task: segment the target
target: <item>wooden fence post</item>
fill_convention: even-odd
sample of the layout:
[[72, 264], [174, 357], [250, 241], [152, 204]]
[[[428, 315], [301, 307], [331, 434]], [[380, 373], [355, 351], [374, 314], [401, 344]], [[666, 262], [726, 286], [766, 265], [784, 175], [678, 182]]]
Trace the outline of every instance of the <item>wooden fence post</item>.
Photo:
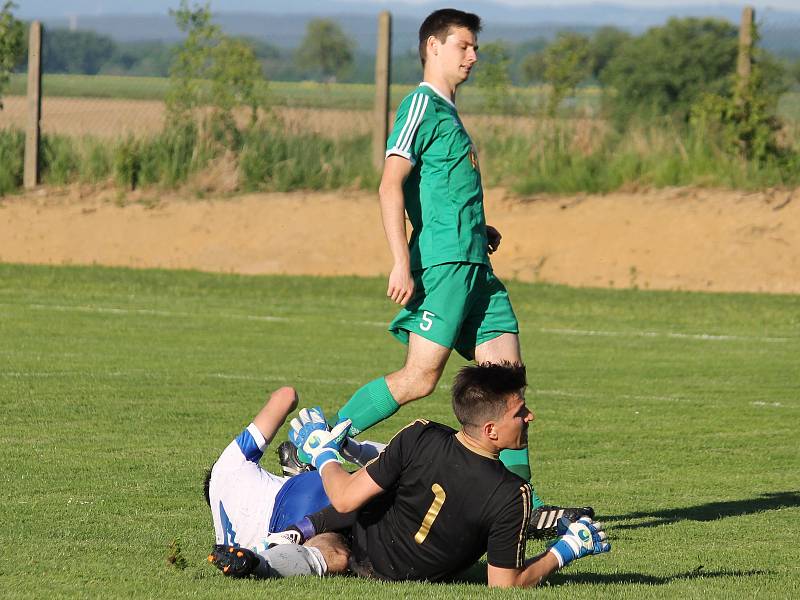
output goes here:
[[23, 184], [26, 189], [34, 188], [39, 181], [40, 120], [41, 116], [41, 63], [42, 27], [40, 21], [33, 21], [30, 26], [28, 60], [27, 99], [28, 118], [26, 132]]
[[737, 85], [740, 98], [747, 88], [750, 79], [752, 66], [751, 67], [752, 55], [753, 33], [754, 9], [746, 5], [742, 12], [739, 34], [739, 46], [737, 62]]
[[373, 149], [373, 163], [377, 171], [382, 171], [385, 153], [385, 147], [388, 133], [389, 121], [391, 42], [391, 14], [387, 11], [382, 11], [378, 19], [378, 32], [376, 54], [374, 124], [372, 145]]

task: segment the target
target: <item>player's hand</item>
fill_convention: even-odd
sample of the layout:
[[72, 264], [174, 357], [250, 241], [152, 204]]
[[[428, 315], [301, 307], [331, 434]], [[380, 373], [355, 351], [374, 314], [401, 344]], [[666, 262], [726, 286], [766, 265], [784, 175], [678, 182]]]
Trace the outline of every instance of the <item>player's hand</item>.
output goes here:
[[406, 305], [413, 295], [414, 289], [414, 280], [408, 267], [404, 265], [398, 265], [396, 264], [391, 271], [388, 282], [387, 295], [393, 301], [403, 306]]
[[498, 248], [501, 242], [502, 236], [497, 229], [489, 225], [486, 225], [486, 231], [488, 242], [488, 250], [489, 254], [494, 253]]
[[611, 551], [611, 545], [607, 540], [602, 524], [594, 521], [589, 517], [583, 517], [572, 524], [565, 516], [558, 520], [557, 533], [561, 538], [550, 547], [549, 551], [555, 554], [559, 562], [560, 567], [564, 567], [573, 561], [588, 555], [604, 553]]
[[303, 447], [311, 434], [315, 431], [319, 431], [328, 432], [328, 427], [324, 414], [319, 406], [308, 409], [304, 408], [299, 411], [298, 417], [293, 418], [290, 422], [290, 429], [288, 434], [289, 440], [298, 450], [298, 459], [307, 464], [311, 464], [311, 456], [304, 451]]
[[351, 419], [346, 419], [339, 423], [329, 431], [319, 429], [312, 431], [302, 448], [311, 458], [311, 463], [318, 471], [322, 470], [323, 466], [329, 462], [334, 461], [340, 463], [345, 462], [340, 453], [342, 446], [346, 439], [351, 426]]

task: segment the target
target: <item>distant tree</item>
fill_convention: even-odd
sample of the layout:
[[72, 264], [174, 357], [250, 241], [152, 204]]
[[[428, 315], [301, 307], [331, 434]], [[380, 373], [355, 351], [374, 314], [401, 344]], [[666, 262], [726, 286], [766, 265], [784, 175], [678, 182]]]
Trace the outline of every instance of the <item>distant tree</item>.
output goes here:
[[794, 62], [789, 68], [789, 72], [790, 72], [793, 78], [793, 84], [800, 84], [800, 59]]
[[5, 1], [0, 9], [0, 109], [3, 109], [2, 98], [3, 92], [9, 81], [10, 74], [21, 59], [24, 48], [23, 42], [24, 38], [24, 32], [22, 23], [14, 17], [12, 11], [16, 6], [12, 1]]
[[[726, 93], [718, 94], [707, 93], [691, 106], [689, 125], [698, 130], [702, 137], [715, 136], [723, 142], [723, 147], [740, 158], [761, 163], [771, 159], [782, 159], [788, 156], [778, 141], [778, 133], [784, 126], [777, 114], [778, 99], [790, 86], [788, 71], [785, 65], [769, 53], [756, 47], [750, 47], [751, 70], [749, 78], [742, 80], [737, 72], [729, 77], [731, 84]], [[754, 28], [753, 35], [754, 41], [758, 40], [758, 31]]]
[[335, 21], [328, 19], [314, 19], [308, 23], [305, 37], [297, 51], [295, 56], [297, 64], [301, 69], [318, 70], [326, 81], [335, 81], [337, 77], [341, 77], [344, 73], [353, 63], [354, 42], [347, 36]]
[[46, 73], [62, 73], [96, 75], [111, 58], [116, 50], [116, 46], [112, 38], [89, 31], [71, 31], [64, 29], [49, 30], [43, 37], [42, 46], [42, 70]]
[[589, 51], [592, 59], [592, 76], [596, 79], [600, 79], [603, 72], [610, 61], [617, 53], [624, 44], [631, 40], [633, 36], [627, 32], [612, 26], [606, 26], [598, 29], [594, 34], [591, 39]]
[[509, 74], [510, 55], [507, 46], [501, 42], [494, 42], [482, 45], [480, 51], [480, 59], [476, 66], [475, 84], [483, 91], [486, 98], [486, 107], [491, 110], [497, 110], [504, 107], [508, 100], [511, 82]]
[[231, 111], [238, 106], [248, 106], [251, 110], [251, 116], [255, 119], [258, 107], [262, 104], [265, 82], [260, 64], [252, 48], [244, 40], [232, 38], [223, 34], [220, 27], [212, 22], [209, 4], [196, 4], [190, 7], [187, 0], [181, 0], [179, 8], [171, 11], [179, 29], [186, 34], [186, 38], [176, 53], [170, 69], [170, 86], [167, 96], [167, 106], [173, 116], [184, 117], [194, 109], [202, 107], [214, 107], [219, 117], [233, 127]]
[[578, 84], [584, 80], [590, 75], [592, 67], [589, 39], [584, 35], [568, 32], [562, 32], [557, 35], [556, 39], [540, 52], [529, 56], [523, 63], [523, 72], [528, 81], [540, 81], [551, 85], [546, 107], [546, 113], [551, 116], [555, 115], [558, 107], [564, 99], [573, 93]]
[[543, 51], [538, 51], [527, 55], [521, 62], [520, 66], [523, 82], [531, 84], [544, 82], [544, 75], [545, 67]]
[[157, 76], [164, 77], [169, 75], [169, 70], [178, 45], [168, 44], [162, 41], [143, 41], [136, 42], [117, 43], [113, 55], [103, 66], [99, 72], [102, 74], [150, 76]]
[[545, 38], [539, 37], [516, 44], [511, 44], [509, 47], [511, 58], [511, 63], [509, 69], [512, 83], [519, 84], [528, 83], [532, 81], [525, 72], [525, 61], [532, 55], [541, 51], [547, 46], [548, 42]]
[[794, 83], [794, 79], [791, 69], [791, 65], [788, 61], [780, 59], [771, 53], [763, 49], [756, 47], [753, 51], [752, 61], [758, 70], [761, 80], [760, 84], [769, 95], [776, 98], [790, 89]]
[[209, 77], [212, 83], [211, 93], [214, 106], [224, 111], [230, 111], [239, 106], [247, 106], [251, 111], [251, 118], [254, 122], [257, 117], [257, 111], [263, 100], [262, 96], [264, 80], [260, 62], [256, 58], [254, 50], [244, 40], [223, 37], [213, 49], [211, 63], [209, 69]]
[[618, 123], [626, 122], [633, 114], [645, 117], [670, 114], [679, 119], [687, 119], [691, 105], [705, 93], [724, 93], [730, 86], [730, 74], [735, 70], [738, 34], [737, 28], [724, 21], [713, 19], [672, 19], [664, 26], [652, 28], [642, 35], [622, 45], [602, 72], [602, 81], [613, 89], [613, 95], [609, 95], [612, 111]]

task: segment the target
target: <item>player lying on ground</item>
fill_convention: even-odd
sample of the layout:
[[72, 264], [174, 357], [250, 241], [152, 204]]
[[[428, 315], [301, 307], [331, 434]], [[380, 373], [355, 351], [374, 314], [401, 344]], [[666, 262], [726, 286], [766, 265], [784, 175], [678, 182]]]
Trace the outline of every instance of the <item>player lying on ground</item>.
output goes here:
[[[408, 346], [405, 363], [400, 369], [365, 384], [338, 410], [337, 420], [351, 419], [353, 437], [395, 413], [401, 406], [433, 393], [453, 349], [471, 361], [522, 363], [518, 334], [519, 326], [506, 289], [494, 273], [488, 255], [498, 250], [501, 234], [485, 222], [482, 182], [476, 149], [456, 110], [456, 89], [467, 80], [478, 59], [478, 37], [482, 22], [477, 15], [453, 9], [441, 9], [430, 14], [419, 27], [419, 54], [423, 69], [423, 82], [400, 102], [388, 142], [379, 193], [383, 225], [393, 259], [386, 295], [403, 307], [389, 326], [389, 332]], [[531, 537], [552, 536], [556, 519], [567, 511], [571, 519], [594, 514], [590, 507], [566, 509], [544, 505], [532, 487], [533, 514]], [[500, 459], [506, 467], [530, 482], [531, 476], [528, 447], [502, 450]], [[409, 240], [406, 233], [406, 213], [413, 229]]]
[[[602, 526], [586, 516], [573, 524], [563, 517], [559, 522], [559, 538], [549, 550], [531, 559], [525, 560], [526, 533], [531, 515], [531, 484], [505, 468], [498, 460], [499, 451], [523, 447], [533, 415], [524, 403], [525, 367], [516, 364], [464, 366], [456, 377], [452, 390], [454, 412], [462, 428], [458, 430], [420, 419], [400, 431], [377, 458], [353, 474], [342, 469], [339, 451], [349, 425], [346, 420], [329, 431], [318, 415], [315, 419], [307, 410], [301, 422], [294, 421], [291, 437], [296, 445], [309, 453], [321, 476], [327, 496], [341, 518], [331, 529], [349, 528], [351, 570], [361, 576], [390, 580], [449, 580], [487, 554], [489, 586], [533, 586], [558, 569], [583, 556], [610, 551]], [[220, 568], [235, 576], [259, 575], [262, 557], [248, 551], [217, 545], [211, 560]], [[335, 539], [331, 544], [343, 556], [349, 549]], [[275, 546], [272, 552], [288, 551], [289, 546]], [[307, 574], [319, 573], [307, 567]]]
[[[286, 547], [270, 551], [270, 544], [287, 541], [285, 536], [270, 536], [271, 532], [282, 532], [295, 523], [299, 528], [291, 539], [298, 540], [302, 529], [310, 538], [313, 534], [313, 524], [304, 517], [330, 505], [318, 472], [312, 471], [291, 478], [277, 476], [261, 468], [259, 462], [265, 449], [290, 412], [296, 409], [298, 400], [295, 390], [285, 386], [273, 393], [251, 423], [225, 449], [205, 478], [204, 493], [211, 510], [217, 544], [233, 548], [247, 548], [262, 552], [264, 556], [260, 569], [260, 576], [280, 576], [297, 574], [297, 564], [303, 563], [302, 574], [311, 571], [321, 575], [328, 570], [340, 571], [346, 568], [347, 553], [331, 545], [336, 535], [316, 536], [307, 547]], [[372, 442], [350, 445], [352, 462], [360, 464], [376, 457], [385, 445]]]

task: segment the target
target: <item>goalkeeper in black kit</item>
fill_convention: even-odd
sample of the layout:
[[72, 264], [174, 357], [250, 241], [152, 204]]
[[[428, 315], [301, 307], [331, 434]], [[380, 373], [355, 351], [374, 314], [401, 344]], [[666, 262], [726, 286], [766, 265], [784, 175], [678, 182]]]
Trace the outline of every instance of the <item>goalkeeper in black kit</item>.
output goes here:
[[[352, 474], [342, 468], [340, 452], [347, 439], [347, 422], [329, 431], [321, 419], [294, 420], [291, 440], [311, 455], [332, 506], [308, 517], [302, 530], [318, 533], [334, 530], [345, 532], [342, 551], [349, 552], [349, 569], [357, 575], [384, 580], [447, 581], [487, 555], [489, 586], [535, 586], [558, 569], [581, 557], [611, 551], [602, 526], [587, 515], [573, 522], [564, 517], [559, 521], [557, 541], [547, 551], [531, 559], [525, 559], [526, 534], [531, 516], [531, 490], [528, 482], [506, 469], [497, 457], [501, 449], [525, 447], [528, 425], [534, 417], [525, 404], [526, 375], [524, 366], [505, 363], [466, 366], [457, 374], [452, 390], [454, 412], [462, 428], [458, 431], [437, 423], [417, 419], [398, 433], [376, 459]], [[218, 549], [217, 566], [227, 565], [229, 574], [243, 576], [254, 571], [260, 558], [245, 551], [227, 557], [225, 548]]]

